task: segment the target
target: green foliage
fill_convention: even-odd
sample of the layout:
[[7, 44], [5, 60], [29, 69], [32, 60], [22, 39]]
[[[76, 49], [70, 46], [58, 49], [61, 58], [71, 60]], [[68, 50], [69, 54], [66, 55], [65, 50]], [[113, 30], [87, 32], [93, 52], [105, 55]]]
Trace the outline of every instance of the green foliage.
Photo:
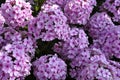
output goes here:
[[33, 9], [33, 15], [36, 16], [37, 16], [37, 15], [41, 9], [41, 7], [46, 0], [34, 0]]

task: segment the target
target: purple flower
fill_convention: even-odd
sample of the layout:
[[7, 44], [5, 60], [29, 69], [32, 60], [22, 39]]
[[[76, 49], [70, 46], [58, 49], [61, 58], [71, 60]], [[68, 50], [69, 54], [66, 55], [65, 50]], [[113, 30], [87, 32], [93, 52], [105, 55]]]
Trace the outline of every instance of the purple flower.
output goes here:
[[28, 22], [32, 17], [32, 12], [30, 3], [26, 2], [23, 0], [17, 1], [19, 0], [7, 0], [6, 2], [1, 5], [1, 8], [2, 14], [4, 17], [7, 24], [11, 26], [16, 28], [17, 27], [23, 27], [27, 24], [27, 20]]
[[[118, 58], [120, 58], [120, 52], [119, 54], [120, 50], [120, 28], [118, 27], [114, 28], [111, 28], [103, 38], [104, 38], [104, 44], [101, 44], [101, 47], [104, 53], [105, 51], [106, 55], [106, 56], [111, 57], [114, 55], [115, 56]], [[99, 40], [98, 39], [98, 41], [99, 41]]]
[[120, 23], [120, 9], [119, 4], [120, 6], [120, 1], [118, 0], [107, 0], [102, 4], [101, 9], [101, 11], [105, 11], [112, 14], [111, 17], [112, 18], [114, 22], [116, 22]]
[[35, 38], [36, 39], [37, 39], [41, 38], [43, 42], [44, 41], [51, 41], [55, 39], [66, 40], [67, 40], [68, 37], [69, 27], [67, 23], [67, 19], [64, 15], [64, 14], [61, 10], [61, 9], [58, 5], [54, 4], [44, 4], [41, 9], [43, 9], [39, 12], [39, 16], [38, 14], [37, 18], [35, 18], [29, 22], [29, 26], [28, 28], [29, 32], [33, 34]]
[[[92, 48], [94, 49], [88, 49], [90, 50], [83, 52], [85, 51], [81, 52], [80, 53], [80, 54], [75, 57], [72, 61], [70, 65], [71, 65], [72, 69], [71, 67], [70, 72], [71, 77], [75, 78], [77, 80], [92, 80], [96, 79], [101, 80], [116, 80], [120, 79], [120, 77], [119, 77], [116, 75], [120, 72], [118, 70], [120, 69], [116, 67], [119, 65], [116, 66], [112, 64], [111, 63], [110, 61], [106, 59], [105, 55], [98, 49]], [[83, 55], [86, 53], [88, 55], [90, 56], [88, 56]]]
[[57, 0], [46, 0], [46, 3], [49, 4], [57, 4], [62, 8], [64, 8], [65, 4], [71, 0], [59, 0], [61, 1]]
[[58, 58], [59, 57], [55, 54], [56, 55], [49, 55], [45, 56], [47, 55], [43, 56], [42, 56], [34, 62], [33, 61], [34, 71], [34, 75], [36, 76], [37, 80], [41, 80], [39, 79], [44, 80], [48, 79], [53, 80], [65, 80], [66, 76], [67, 69], [67, 65], [65, 63], [62, 59]]
[[0, 30], [1, 32], [1, 28], [5, 22], [5, 20], [3, 16], [2, 15], [2, 14], [0, 10], [0, 27], [1, 25]]
[[54, 51], [58, 53], [65, 59], [71, 59], [72, 60], [78, 53], [78, 52], [87, 47], [88, 47], [89, 41], [88, 43], [88, 38], [86, 34], [83, 29], [75, 28], [71, 28], [70, 32], [69, 33], [69, 39], [67, 41], [63, 41], [55, 44], [53, 48]]
[[85, 25], [89, 19], [90, 15], [90, 13], [92, 13], [93, 8], [96, 4], [96, 0], [70, 0], [70, 1], [66, 3], [64, 10], [66, 16], [67, 16], [69, 23], [76, 24]]
[[96, 13], [92, 16], [87, 24], [86, 30], [88, 30], [90, 36], [94, 39], [96, 39], [100, 37], [105, 35], [107, 32], [106, 30], [108, 30], [112, 27], [116, 27], [115, 26], [113, 23], [111, 19], [107, 14], [108, 13], [102, 12], [100, 13]]
[[[19, 79], [19, 77], [25, 77], [30, 74], [31, 67], [30, 58], [27, 54], [18, 52], [19, 53], [14, 53], [14, 50], [16, 50], [16, 49], [12, 49], [10, 53], [10, 51], [7, 51], [7, 49], [3, 47], [1, 50], [0, 54], [0, 58], [1, 66], [0, 71], [2, 71], [6, 77], [6, 75], [8, 75], [8, 79]], [[12, 46], [13, 48], [13, 45]]]

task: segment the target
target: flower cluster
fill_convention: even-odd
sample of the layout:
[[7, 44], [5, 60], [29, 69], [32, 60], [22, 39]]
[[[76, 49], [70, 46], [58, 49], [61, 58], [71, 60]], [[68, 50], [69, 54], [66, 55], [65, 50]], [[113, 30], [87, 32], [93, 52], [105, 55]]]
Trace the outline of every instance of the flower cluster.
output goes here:
[[111, 16], [114, 22], [120, 22], [120, 1], [118, 0], [106, 0], [105, 3], [102, 4], [101, 9], [101, 10], [106, 11], [109, 13], [111, 13]]
[[108, 32], [109, 29], [115, 26], [112, 21], [111, 18], [106, 14], [108, 13], [102, 12], [100, 13], [95, 13], [90, 19], [86, 26], [86, 30], [88, 30], [90, 36], [95, 39], [101, 37], [99, 36], [104, 36], [106, 32], [106, 29]]
[[1, 5], [1, 8], [2, 14], [4, 17], [6, 21], [6, 24], [11, 25], [11, 26], [16, 28], [17, 27], [24, 27], [26, 25], [27, 21], [30, 21], [28, 20], [32, 19], [33, 15], [32, 17], [32, 12], [30, 3], [26, 2], [23, 0], [6, 0], [6, 2]]
[[102, 80], [119, 80], [120, 78], [118, 69], [119, 71], [120, 69], [120, 68], [116, 68], [119, 67], [118, 65], [116, 66], [112, 64], [119, 64], [117, 63], [112, 61], [108, 61], [102, 52], [98, 49], [93, 48], [92, 50], [87, 50], [89, 51], [83, 50], [85, 51], [81, 52], [81, 54], [77, 56], [76, 57], [71, 63], [72, 64], [70, 64], [72, 68], [70, 70], [70, 75], [77, 80], [95, 80], [93, 79]]
[[46, 79], [55, 80], [65, 80], [66, 76], [67, 69], [67, 65], [65, 63], [62, 59], [58, 58], [59, 57], [55, 54], [56, 55], [46, 55], [41, 57], [37, 60], [34, 62], [33, 61], [34, 70], [35, 68], [34, 73], [35, 77], [36, 75], [37, 80], [48, 80]]
[[99, 45], [101, 45], [101, 47], [102, 51], [106, 53], [107, 58], [108, 57], [117, 56], [115, 57], [120, 58], [120, 28], [118, 27], [114, 27], [116, 28], [113, 28], [109, 31], [107, 32], [105, 36], [99, 39], [98, 38], [98, 43], [100, 43], [101, 39], [104, 40], [104, 43]]
[[60, 7], [64, 8], [65, 4], [69, 1], [71, 0], [46, 0], [47, 5], [48, 4], [52, 4], [50, 3], [54, 4], [58, 4]]
[[9, 80], [7, 79], [11, 80], [20, 79], [24, 78], [23, 79], [28, 75], [30, 74], [31, 67], [31, 63], [30, 62], [31, 58], [26, 54], [25, 54], [23, 50], [25, 48], [23, 47], [19, 44], [16, 45], [15, 43], [12, 44], [8, 44], [1, 49], [0, 52], [0, 73], [1, 71], [0, 77], [1, 75], [0, 79], [3, 80]]
[[34, 44], [36, 43], [30, 35], [28, 37], [28, 33], [25, 31], [20, 31], [22, 30], [17, 31], [9, 25], [4, 25], [6, 22], [6, 18], [3, 17], [1, 12], [0, 16], [1, 20], [0, 33], [0, 73], [1, 71], [0, 77], [1, 75], [0, 80], [9, 80], [24, 79], [26, 76], [30, 74], [31, 67], [31, 63], [30, 62], [33, 57], [34, 57], [36, 45]]
[[68, 37], [69, 27], [66, 22], [67, 22], [67, 18], [65, 17], [63, 12], [62, 12], [60, 7], [58, 5], [54, 4], [44, 4], [42, 7], [42, 9], [37, 17], [37, 18], [34, 19], [30, 21], [29, 26], [28, 28], [30, 33], [34, 33], [33, 34], [35, 38], [35, 39], [39, 39], [40, 38], [44, 41], [51, 41], [55, 39], [66, 40]]
[[120, 0], [105, 0], [105, 2], [101, 0], [43, 0], [45, 1], [39, 0], [5, 0], [5, 2], [0, 4], [0, 80], [27, 80], [35, 78], [34, 80], [92, 80], [120, 80], [120, 22]]
[[64, 8], [65, 15], [67, 16], [69, 22], [73, 24], [80, 24], [85, 25], [89, 19], [90, 15], [91, 11], [92, 13], [93, 8], [96, 4], [96, 1], [94, 0], [71, 0], [67, 3], [66, 4]]
[[2, 42], [1, 47], [4, 46], [8, 45], [6, 44], [11, 44], [12, 46], [13, 51], [15, 49], [16, 49], [17, 46], [18, 50], [16, 50], [16, 52], [21, 53], [26, 53], [30, 55], [32, 58], [34, 56], [35, 52], [36, 44], [35, 39], [34, 41], [32, 37], [27, 35], [27, 33], [23, 31], [19, 32], [17, 32], [14, 28], [13, 30], [10, 26], [10, 28], [8, 27], [4, 27], [3, 30], [4, 32], [0, 35], [2, 40], [1, 42], [1, 44]]
[[88, 39], [83, 29], [73, 28], [71, 28], [69, 35], [69, 39], [66, 41], [60, 42], [54, 45], [54, 48], [53, 48], [55, 52], [59, 53], [60, 55], [66, 59], [73, 59], [79, 52], [80, 51], [83, 49], [88, 47], [88, 43], [89, 45]]

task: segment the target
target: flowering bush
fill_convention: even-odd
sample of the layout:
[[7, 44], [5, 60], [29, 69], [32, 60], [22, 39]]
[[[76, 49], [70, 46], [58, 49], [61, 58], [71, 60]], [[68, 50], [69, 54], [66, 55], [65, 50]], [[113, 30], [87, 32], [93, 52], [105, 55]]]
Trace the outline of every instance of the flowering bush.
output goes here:
[[0, 11], [0, 80], [120, 80], [120, 0], [0, 0]]

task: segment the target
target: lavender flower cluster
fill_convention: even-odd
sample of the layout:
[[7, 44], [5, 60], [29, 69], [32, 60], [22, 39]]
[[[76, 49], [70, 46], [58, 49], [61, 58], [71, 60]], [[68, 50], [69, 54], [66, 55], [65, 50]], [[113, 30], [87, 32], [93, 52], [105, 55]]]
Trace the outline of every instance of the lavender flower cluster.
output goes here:
[[[120, 0], [108, 0], [102, 1], [102, 5], [98, 5], [100, 1], [92, 0], [45, 0], [43, 4], [41, 5], [39, 0], [7, 0], [1, 4], [0, 11], [0, 80], [31, 80], [30, 78], [33, 77], [32, 80], [120, 80]], [[99, 10], [95, 11], [96, 7]]]

